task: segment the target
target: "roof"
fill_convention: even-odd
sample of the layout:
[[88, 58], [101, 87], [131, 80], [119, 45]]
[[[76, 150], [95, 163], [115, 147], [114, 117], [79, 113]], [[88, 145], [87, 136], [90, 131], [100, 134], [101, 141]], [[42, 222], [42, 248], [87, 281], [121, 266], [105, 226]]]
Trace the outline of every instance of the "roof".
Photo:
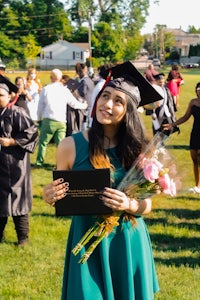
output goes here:
[[75, 43], [71, 43], [67, 41], [63, 40], [60, 40], [56, 42], [49, 45], [43, 47], [42, 50], [43, 51], [54, 51], [63, 52], [65, 50], [74, 47], [72, 48], [77, 48], [77, 50], [86, 51], [84, 48]]
[[87, 51], [89, 51], [90, 47], [89, 48], [89, 43], [72, 43], [72, 44], [84, 49]]

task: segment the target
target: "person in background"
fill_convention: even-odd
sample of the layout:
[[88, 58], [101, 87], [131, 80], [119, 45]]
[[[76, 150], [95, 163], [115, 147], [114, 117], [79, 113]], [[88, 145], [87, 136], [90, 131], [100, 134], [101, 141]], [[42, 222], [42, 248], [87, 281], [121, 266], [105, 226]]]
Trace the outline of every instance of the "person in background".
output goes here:
[[158, 74], [158, 73], [157, 69], [156, 71], [153, 64], [151, 63], [150, 63], [147, 68], [145, 72], [144, 71], [144, 76], [151, 84], [155, 83], [155, 79], [154, 76]]
[[32, 100], [27, 103], [30, 114], [32, 119], [36, 122], [38, 121], [37, 114], [38, 105], [39, 99], [39, 95], [42, 88], [42, 85], [35, 68], [29, 68], [27, 74], [26, 82], [26, 86], [25, 86], [32, 99]]
[[[154, 105], [152, 116], [152, 122], [153, 134], [155, 135], [158, 131], [162, 131], [163, 129], [162, 125], [165, 123], [170, 123], [175, 122], [176, 118], [174, 108], [174, 102], [170, 92], [165, 83], [165, 75], [164, 73], [160, 73], [156, 75], [154, 75], [155, 81], [155, 82], [152, 86], [156, 89], [159, 94], [162, 95], [163, 99], [153, 103]], [[165, 129], [164, 133], [169, 136], [171, 132], [172, 134], [172, 131], [166, 131]], [[174, 127], [173, 132], [177, 131], [179, 131], [178, 127]]]
[[86, 64], [84, 63], [77, 63], [75, 67], [75, 69], [80, 81], [79, 80], [79, 85], [77, 89], [78, 92], [81, 98], [88, 102], [88, 106], [87, 110], [84, 113], [82, 117], [82, 128], [80, 129], [86, 129], [89, 125], [89, 113], [91, 108], [92, 102], [92, 94], [94, 87], [94, 83], [90, 77], [88, 75], [88, 69]]
[[[87, 130], [77, 133], [64, 139], [60, 144], [57, 150], [56, 161], [57, 170], [91, 170], [95, 168], [111, 168], [112, 188], [106, 186], [102, 193], [101, 200], [116, 213], [123, 213], [119, 221], [119, 226], [101, 241], [99, 245], [85, 264], [78, 263], [82, 252], [75, 257], [71, 251], [83, 235], [95, 222], [96, 216], [73, 216], [68, 241], [62, 291], [62, 300], [80, 299], [96, 299], [100, 300], [111, 299], [125, 300], [129, 299], [152, 300], [155, 292], [159, 290], [149, 235], [142, 215], [150, 213], [151, 209], [151, 199], [147, 198], [142, 201], [135, 199], [129, 199], [124, 192], [117, 190], [118, 185], [145, 147], [147, 141], [142, 123], [137, 110], [141, 100], [141, 94], [145, 80], [141, 74], [140, 89], [134, 84], [138, 72], [130, 62], [122, 64], [112, 68], [115, 77], [105, 85], [95, 104], [92, 127]], [[44, 201], [51, 205], [63, 198], [70, 189], [69, 183], [60, 178], [44, 186]], [[151, 92], [155, 89], [148, 82], [147, 95], [153, 98]], [[132, 224], [136, 218], [136, 225]]]
[[[72, 135], [70, 134], [80, 131], [82, 127], [82, 120], [81, 115], [82, 117], [82, 112], [81, 110], [72, 108], [70, 105], [67, 105], [67, 114], [66, 119], [67, 121], [66, 136]], [[83, 102], [83, 101], [80, 97], [77, 91], [78, 85], [78, 81], [74, 79], [70, 78], [71, 77], [65, 74], [62, 77], [62, 81], [63, 85], [67, 87], [71, 92], [74, 96], [75, 98], [81, 102]]]
[[[155, 79], [154, 76], [158, 74], [158, 71], [157, 71], [152, 63], [150, 63], [147, 68], [143, 75], [150, 84], [154, 84], [155, 83]], [[152, 115], [153, 112], [152, 109], [149, 109], [145, 108], [145, 114], [148, 115]]]
[[66, 122], [67, 104], [76, 109], [86, 109], [88, 105], [86, 102], [81, 103], [73, 96], [69, 89], [63, 86], [62, 79], [62, 71], [58, 69], [52, 69], [50, 77], [51, 83], [44, 87], [41, 92], [40, 95], [38, 107], [38, 119], [40, 123], [40, 130], [38, 150], [36, 160], [36, 167], [42, 167], [44, 162], [47, 147], [53, 137], [57, 147], [66, 135]]
[[163, 125], [163, 129], [166, 130], [170, 130], [176, 126], [180, 125], [184, 123], [189, 120], [190, 117], [193, 116], [194, 120], [191, 132], [190, 139], [190, 145], [189, 143], [190, 150], [190, 154], [193, 164], [193, 169], [195, 182], [195, 186], [189, 189], [189, 192], [200, 194], [200, 132], [199, 128], [200, 120], [200, 82], [198, 82], [195, 88], [196, 96], [196, 97], [191, 100], [190, 101], [188, 105], [187, 109], [184, 115], [174, 122], [170, 124], [167, 124]]
[[30, 116], [30, 112], [28, 106], [28, 101], [32, 101], [32, 97], [29, 93], [27, 89], [26, 90], [25, 85], [24, 78], [19, 76], [15, 78], [15, 84], [18, 88], [18, 94], [17, 92], [18, 97], [16, 99], [15, 105], [19, 106], [24, 108], [28, 115], [29, 114]]
[[6, 76], [6, 65], [1, 62], [0, 63], [0, 75], [4, 76], [5, 78]]
[[179, 67], [177, 64], [173, 64], [172, 67], [172, 68], [168, 75], [167, 80], [167, 86], [169, 89], [174, 99], [174, 104], [175, 102], [176, 110], [178, 108], [180, 104], [179, 102], [181, 85], [182, 85], [184, 84], [184, 80], [182, 75], [179, 71]]
[[10, 215], [13, 219], [18, 241], [18, 246], [23, 246], [28, 243], [29, 235], [29, 212], [31, 211], [32, 203], [32, 189], [30, 161], [29, 153], [33, 153], [37, 144], [38, 138], [38, 131], [33, 121], [23, 108], [14, 105], [8, 107], [11, 97], [11, 92], [17, 93], [18, 89], [17, 87], [4, 77], [0, 75], [0, 157], [0, 243], [5, 239], [5, 228]]
[[88, 75], [92, 80], [94, 77], [94, 69], [91, 65], [88, 69]]
[[[6, 79], [10, 81], [11, 80], [7, 77], [6, 70], [6, 65], [1, 62], [0, 63], [0, 75], [4, 76]], [[15, 101], [17, 97], [16, 92], [15, 94], [12, 90], [11, 95], [11, 101]]]

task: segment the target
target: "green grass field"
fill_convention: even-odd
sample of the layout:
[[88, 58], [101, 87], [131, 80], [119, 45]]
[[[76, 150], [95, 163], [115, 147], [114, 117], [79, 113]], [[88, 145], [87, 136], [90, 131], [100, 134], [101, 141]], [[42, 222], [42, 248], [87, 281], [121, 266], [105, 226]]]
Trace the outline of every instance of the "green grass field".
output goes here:
[[[146, 222], [150, 233], [160, 286], [160, 292], [156, 295], [155, 300], [200, 300], [200, 259], [199, 255], [200, 247], [200, 197], [187, 192], [188, 188], [194, 186], [193, 170], [188, 148], [192, 119], [180, 126], [181, 130], [181, 135], [173, 134], [166, 143], [169, 150], [176, 160], [178, 171], [182, 184], [182, 188], [176, 197], [157, 196], [153, 198], [153, 212], [146, 217]], [[52, 180], [52, 170], [55, 165], [55, 145], [50, 143], [46, 157], [47, 169], [32, 169], [33, 193], [33, 208], [30, 217], [30, 244], [23, 249], [16, 246], [16, 237], [13, 223], [11, 217], [6, 228], [6, 242], [0, 245], [0, 300], [59, 300], [61, 295], [62, 277], [66, 243], [71, 218], [55, 218], [54, 209], [43, 202], [42, 197], [42, 190], [44, 185]], [[200, 70], [183, 70], [185, 84], [181, 89], [180, 107], [177, 113], [177, 118], [184, 113], [188, 103], [195, 95], [194, 91], [196, 83], [200, 81]], [[143, 114], [142, 116], [148, 132], [151, 136], [151, 118]], [[40, 77], [44, 85], [48, 82], [48, 74], [40, 72]], [[31, 157], [31, 163], [35, 162], [36, 152]], [[10, 79], [14, 78], [17, 74], [9, 74]], [[163, 71], [167, 74], [167, 69]]]

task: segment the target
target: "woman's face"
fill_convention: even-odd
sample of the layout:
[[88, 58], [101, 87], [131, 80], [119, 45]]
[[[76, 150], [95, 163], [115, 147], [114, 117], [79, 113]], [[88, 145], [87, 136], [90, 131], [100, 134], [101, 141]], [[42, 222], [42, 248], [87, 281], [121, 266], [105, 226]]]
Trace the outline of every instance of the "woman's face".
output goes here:
[[34, 80], [36, 77], [36, 73], [35, 69], [33, 69], [29, 71], [29, 77]]
[[99, 98], [97, 102], [96, 111], [96, 117], [98, 122], [104, 125], [115, 125], [119, 124], [123, 121], [126, 111], [127, 105], [126, 94], [120, 91], [118, 91], [111, 87], [106, 87]]

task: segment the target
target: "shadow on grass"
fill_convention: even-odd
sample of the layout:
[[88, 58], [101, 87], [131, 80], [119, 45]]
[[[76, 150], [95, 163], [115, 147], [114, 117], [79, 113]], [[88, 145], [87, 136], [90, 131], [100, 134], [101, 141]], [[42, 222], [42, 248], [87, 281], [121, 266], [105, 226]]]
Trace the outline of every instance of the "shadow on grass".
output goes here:
[[185, 192], [183, 196], [183, 194], [179, 196], [176, 196], [176, 199], [179, 200], [188, 200], [195, 201], [200, 200], [200, 195], [196, 194], [191, 194], [185, 195]]
[[[169, 208], [171, 209], [154, 209], [154, 213], [165, 213], [166, 215], [167, 216], [163, 218], [163, 222], [164, 220], [168, 220], [169, 215], [175, 216], [176, 217], [180, 219], [192, 220], [199, 219], [200, 217], [200, 210], [181, 209], [175, 208], [177, 209], [173, 209]], [[156, 220], [149, 217], [145, 217], [145, 220], [148, 220], [148, 222], [151, 222], [151, 220]], [[159, 218], [155, 218], [158, 219], [159, 221]]]
[[[200, 237], [194, 236], [195, 232], [199, 232], [200, 228], [199, 215], [200, 217], [200, 210], [180, 209], [174, 208], [176, 209], [155, 209], [154, 212], [160, 214], [165, 214], [165, 216], [156, 218], [145, 218], [147, 226], [159, 225], [164, 226], [163, 233], [154, 233], [150, 234], [152, 243], [158, 253], [158, 257], [160, 252], [170, 253], [170, 258], [169, 259], [157, 257], [155, 260], [159, 263], [169, 265], [181, 266], [182, 265], [193, 267], [196, 266], [200, 266], [200, 256], [194, 257], [195, 253], [200, 253]], [[167, 231], [167, 226], [173, 226], [175, 231], [176, 231], [176, 235], [170, 234], [165, 234], [165, 226]], [[180, 236], [176, 236], [178, 231], [184, 228], [188, 231], [188, 236], [187, 237], [180, 234]], [[188, 251], [188, 256], [183, 256], [182, 251]], [[176, 257], [171, 257], [175, 253], [179, 253], [180, 251], [180, 256]], [[189, 231], [193, 231], [192, 237], [189, 237]], [[176, 218], [176, 223], [172, 222]]]
[[34, 170], [40, 170], [38, 171], [42, 170], [53, 171], [55, 169], [55, 165], [53, 164], [48, 164], [46, 163], [42, 166], [38, 166], [35, 164], [31, 164], [31, 168], [32, 172]]
[[60, 217], [62, 216], [57, 217], [55, 214], [44, 212], [36, 213], [38, 212], [32, 212], [31, 215], [31, 217], [48, 217], [57, 219], [70, 220], [71, 220], [71, 217], [70, 216], [66, 216]]
[[176, 224], [169, 221], [167, 217], [166, 218], [162, 217], [164, 218], [148, 219], [145, 218], [145, 220], [146, 224], [150, 226], [155, 225], [161, 225], [161, 224], [165, 226], [176, 226], [176, 228], [187, 228], [188, 230], [199, 231], [200, 231], [200, 224], [196, 223], [182, 222], [176, 223]]
[[166, 149], [170, 149], [181, 150], [189, 150], [189, 145], [166, 145], [166, 147], [165, 145]]
[[164, 258], [154, 258], [156, 263], [163, 264], [165, 264], [167, 266], [171, 266], [173, 265], [177, 267], [184, 266], [182, 265], [193, 268], [199, 266], [200, 266], [200, 260], [199, 258], [189, 257], [178, 257], [176, 258], [172, 258], [168, 259]]
[[156, 245], [156, 250], [166, 252], [171, 251], [176, 253], [180, 251], [186, 250], [190, 251], [195, 252], [200, 250], [200, 238], [196, 237], [190, 237], [192, 238], [186, 237], [174, 237], [173, 235], [157, 234], [151, 234], [151, 239], [153, 244]]

